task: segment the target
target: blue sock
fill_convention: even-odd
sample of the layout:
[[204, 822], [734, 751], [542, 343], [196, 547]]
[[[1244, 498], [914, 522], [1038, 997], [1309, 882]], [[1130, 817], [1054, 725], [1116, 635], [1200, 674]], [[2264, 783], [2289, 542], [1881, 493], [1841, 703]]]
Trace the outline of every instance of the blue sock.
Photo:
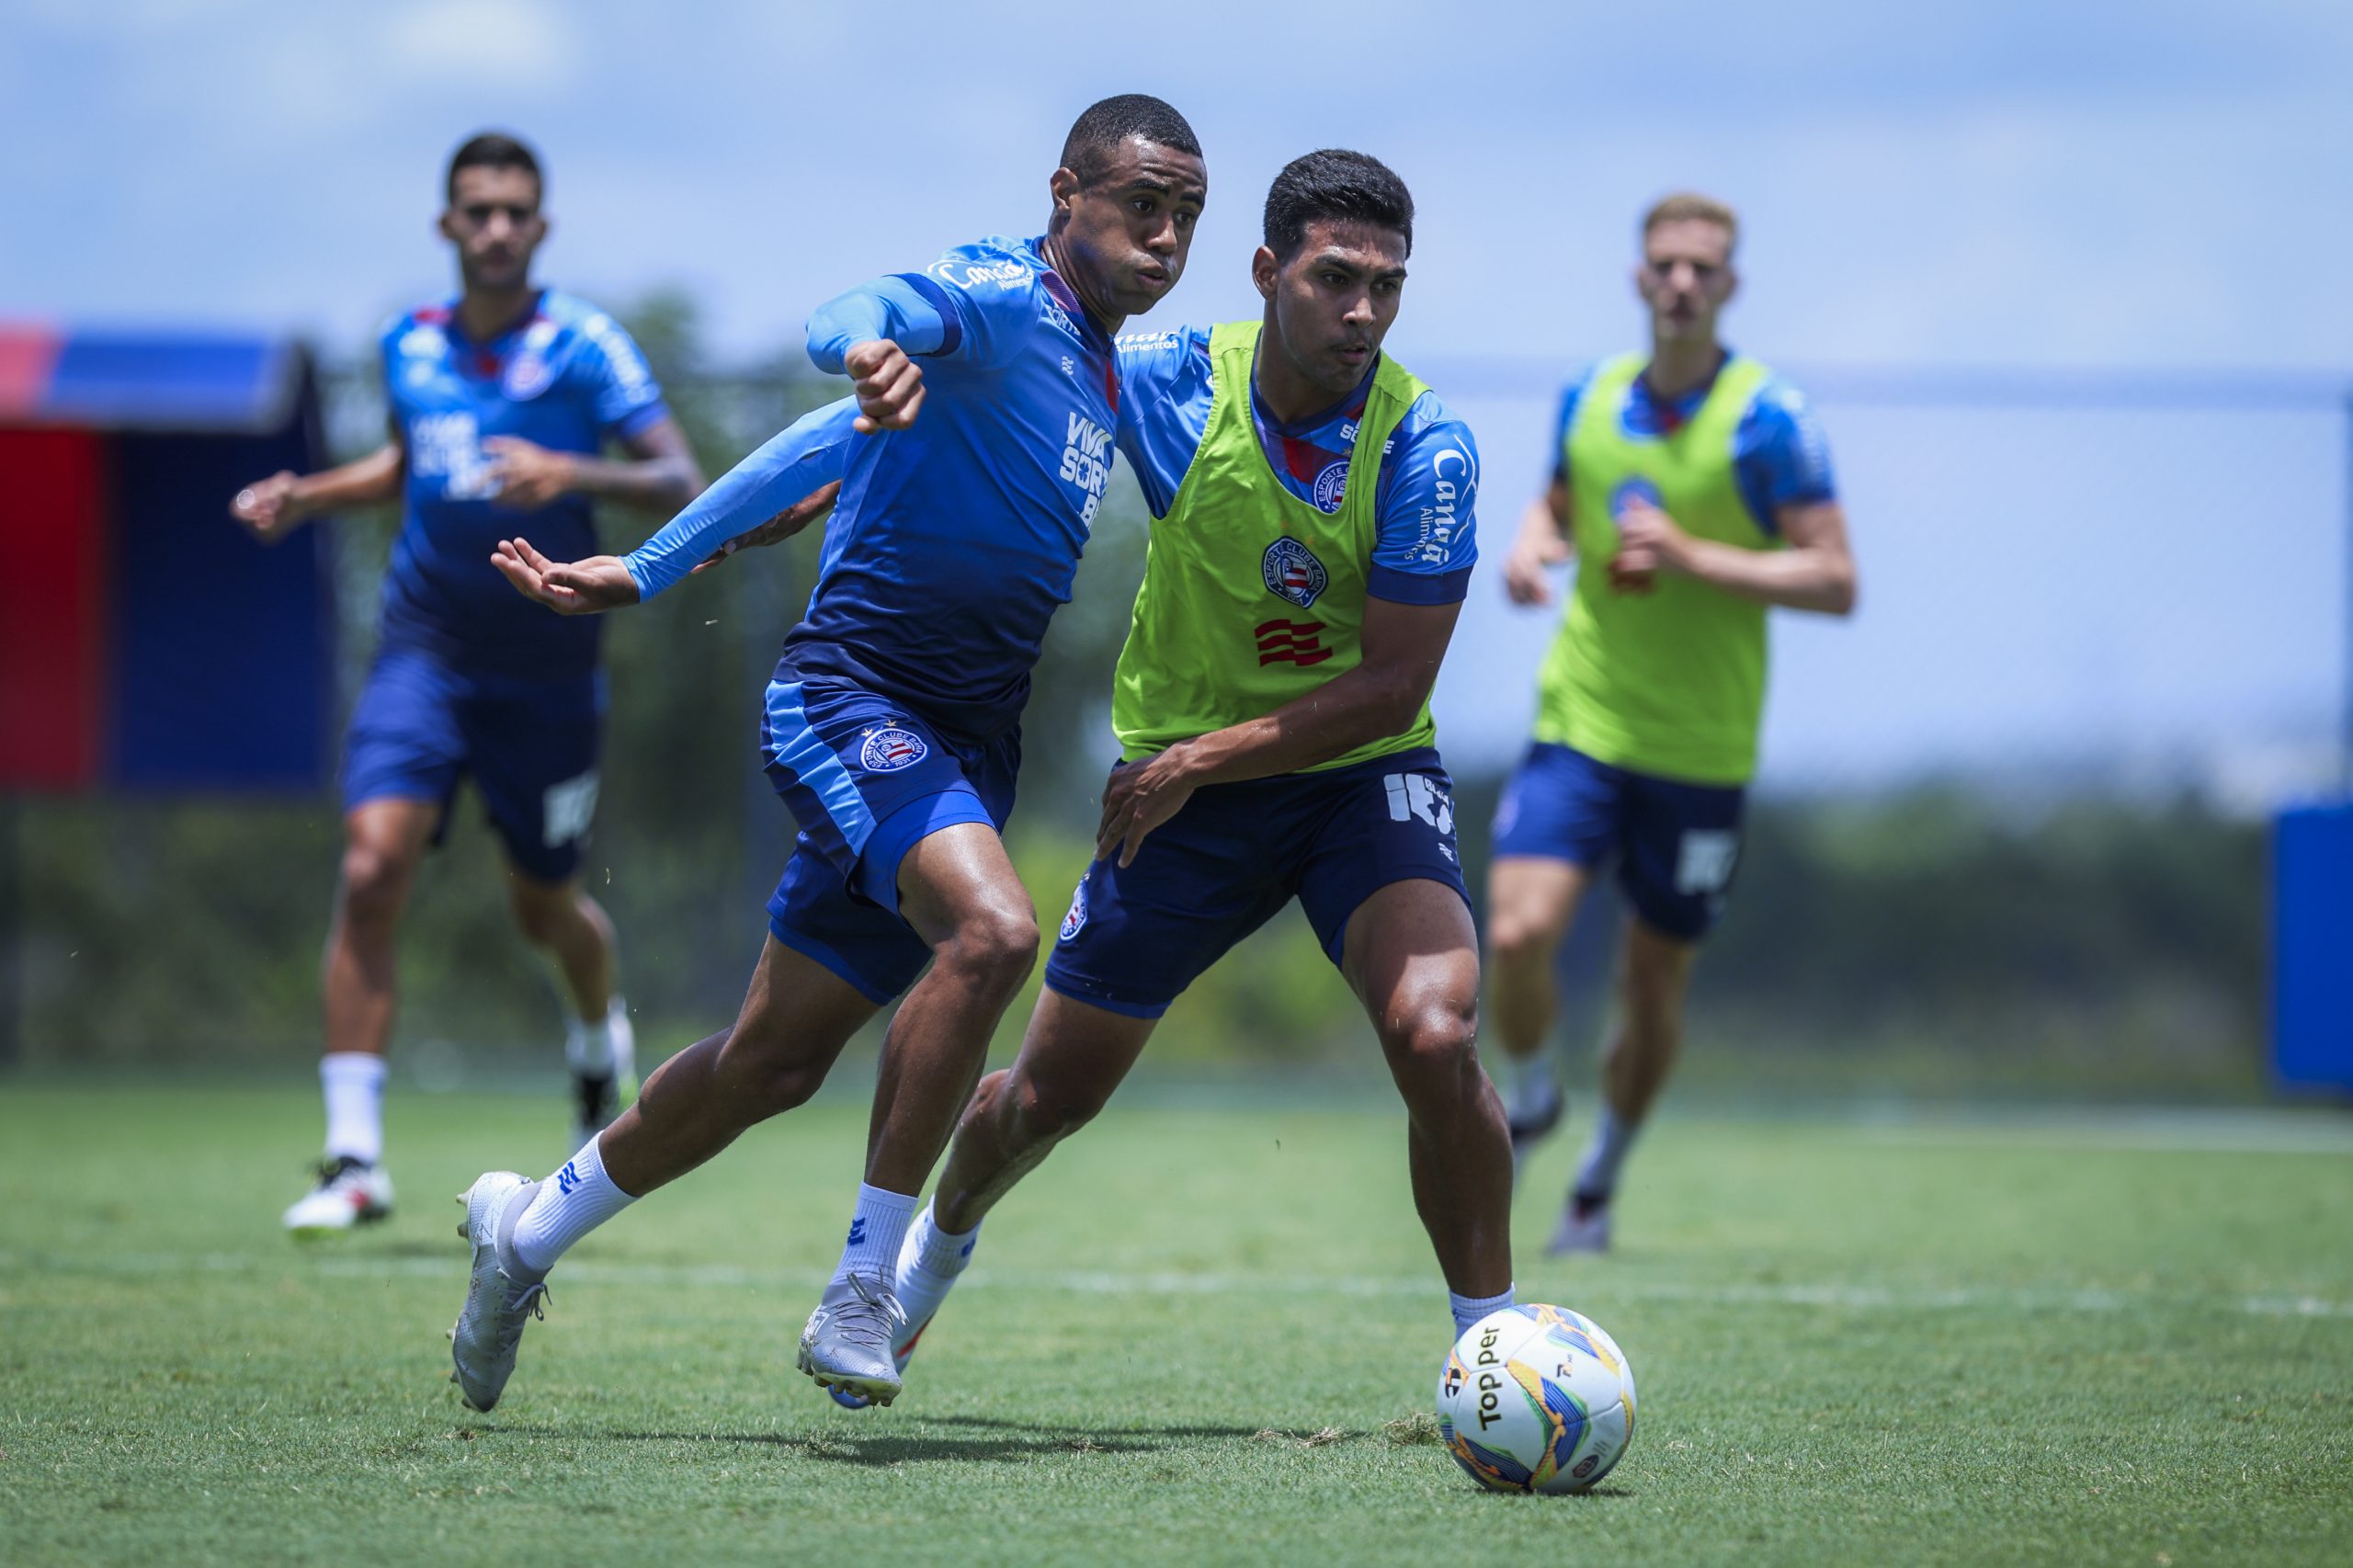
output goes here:
[[1481, 1319], [1493, 1312], [1514, 1305], [1516, 1287], [1507, 1286], [1505, 1291], [1495, 1296], [1485, 1298], [1471, 1298], [1449, 1292], [1449, 1301], [1458, 1337]]

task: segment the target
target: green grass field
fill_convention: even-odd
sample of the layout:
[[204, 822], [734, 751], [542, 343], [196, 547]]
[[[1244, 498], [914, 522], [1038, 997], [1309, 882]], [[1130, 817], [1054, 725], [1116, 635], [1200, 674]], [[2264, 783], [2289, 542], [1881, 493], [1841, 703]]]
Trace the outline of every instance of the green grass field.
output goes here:
[[791, 1341], [835, 1252], [862, 1138], [862, 1111], [835, 1100], [769, 1127], [585, 1243], [561, 1267], [501, 1409], [477, 1416], [443, 1379], [465, 1265], [450, 1197], [487, 1164], [542, 1174], [564, 1151], [553, 1096], [395, 1097], [391, 1123], [402, 1211], [374, 1232], [299, 1250], [275, 1230], [317, 1129], [310, 1094], [221, 1088], [107, 1088], [0, 1084], [0, 1562], [376, 1563], [1256, 1562], [2344, 1563], [2353, 1548], [2353, 1127], [2325, 1116], [2028, 1123], [1665, 1120], [1638, 1158], [1614, 1256], [1565, 1267], [1538, 1252], [1572, 1151], [1549, 1147], [1522, 1196], [1520, 1298], [1574, 1304], [1615, 1331], [1645, 1393], [1635, 1446], [1599, 1494], [1561, 1500], [1483, 1494], [1407, 1419], [1427, 1409], [1448, 1335], [1442, 1293], [1404, 1193], [1401, 1118], [1375, 1100], [1222, 1109], [1148, 1103], [1117, 1110], [1060, 1154], [992, 1221], [981, 1256], [890, 1412], [837, 1412], [791, 1369]]

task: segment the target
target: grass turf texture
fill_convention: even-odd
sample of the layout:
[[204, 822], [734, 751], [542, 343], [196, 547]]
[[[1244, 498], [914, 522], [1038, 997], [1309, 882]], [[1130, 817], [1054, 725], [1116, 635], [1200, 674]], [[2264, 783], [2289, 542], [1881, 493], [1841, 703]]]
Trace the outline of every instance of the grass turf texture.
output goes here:
[[0, 1106], [0, 1562], [2343, 1562], [2353, 1528], [2353, 1139], [2340, 1122], [2274, 1119], [2155, 1133], [1666, 1120], [1637, 1157], [1613, 1257], [1563, 1265], [1540, 1255], [1573, 1139], [1539, 1156], [1518, 1208], [1520, 1298], [1575, 1305], [1616, 1333], [1645, 1396], [1631, 1454], [1597, 1495], [1556, 1500], [1483, 1494], [1429, 1442], [1426, 1412], [1447, 1335], [1443, 1296], [1405, 1194], [1401, 1117], [1390, 1108], [1119, 1108], [1062, 1152], [1001, 1211], [892, 1411], [840, 1413], [791, 1369], [792, 1338], [835, 1254], [862, 1142], [863, 1111], [826, 1103], [767, 1128], [583, 1244], [562, 1267], [500, 1410], [473, 1415], [443, 1380], [465, 1266], [451, 1196], [487, 1163], [543, 1174], [562, 1156], [555, 1097], [394, 1098], [390, 1127], [402, 1208], [387, 1226], [305, 1248], [275, 1229], [317, 1128], [310, 1095], [208, 1088], [121, 1090], [13, 1085]]

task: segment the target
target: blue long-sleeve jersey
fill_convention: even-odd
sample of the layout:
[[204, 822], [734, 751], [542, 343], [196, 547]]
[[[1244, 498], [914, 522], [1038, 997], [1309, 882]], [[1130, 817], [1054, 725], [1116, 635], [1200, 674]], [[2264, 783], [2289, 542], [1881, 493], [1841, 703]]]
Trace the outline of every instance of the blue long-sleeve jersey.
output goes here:
[[[820, 369], [837, 372], [855, 344], [886, 336], [920, 359], [928, 394], [911, 429], [849, 436], [839, 441], [842, 485], [807, 613], [787, 638], [779, 679], [842, 679], [905, 703], [936, 726], [973, 741], [987, 741], [1017, 722], [1050, 617], [1068, 594], [1112, 463], [1120, 391], [1111, 341], [1030, 241], [995, 237], [952, 250], [925, 271], [883, 278], [827, 303], [808, 324], [808, 352]], [[786, 493], [788, 485], [763, 491], [761, 504]]]

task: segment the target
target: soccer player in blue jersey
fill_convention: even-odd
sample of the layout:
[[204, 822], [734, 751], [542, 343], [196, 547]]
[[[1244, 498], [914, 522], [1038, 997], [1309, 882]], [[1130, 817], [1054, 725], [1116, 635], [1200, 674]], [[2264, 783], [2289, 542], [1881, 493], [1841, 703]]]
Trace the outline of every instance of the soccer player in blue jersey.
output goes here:
[[1159, 99], [1131, 94], [1095, 104], [1074, 125], [1050, 182], [1052, 211], [1043, 236], [963, 244], [924, 270], [885, 277], [830, 301], [808, 324], [808, 351], [819, 368], [852, 377], [856, 403], [811, 416], [739, 469], [636, 557], [559, 563], [521, 539], [503, 548], [502, 562], [518, 589], [560, 610], [592, 611], [639, 601], [724, 540], [839, 476], [838, 503], [806, 616], [790, 632], [767, 695], [761, 744], [768, 772], [801, 832], [768, 910], [769, 936], [735, 1025], [674, 1056], [648, 1079], [640, 1099], [544, 1183], [488, 1172], [467, 1195], [473, 1278], [453, 1337], [457, 1381], [477, 1409], [496, 1403], [549, 1268], [581, 1234], [813, 1092], [853, 1032], [904, 991], [884, 1046], [866, 1167], [835, 1274], [801, 1337], [799, 1365], [838, 1394], [889, 1403], [900, 1385], [892, 1348], [904, 1317], [892, 1291], [892, 1270], [919, 1193], [977, 1077], [992, 1031], [1036, 960], [1036, 914], [997, 836], [1013, 801], [1020, 713], [1050, 615], [1067, 597], [1108, 474], [1120, 397], [1111, 334], [1163, 297], [1181, 272], [1207, 186], [1199, 143], [1181, 115]]
[[1801, 392], [1758, 362], [1721, 346], [1716, 324], [1735, 289], [1733, 212], [1711, 199], [1688, 193], [1660, 201], [1645, 215], [1636, 285], [1651, 316], [1648, 350], [1614, 357], [1570, 382], [1554, 432], [1552, 483], [1529, 509], [1506, 564], [1506, 587], [1516, 603], [1550, 602], [1549, 567], [1575, 554], [1574, 590], [1542, 675], [1534, 743], [1498, 805], [1488, 892], [1496, 1028], [1514, 1083], [1514, 1142], [1523, 1150], [1558, 1121], [1563, 1099], [1545, 1045], [1557, 1006], [1553, 960], [1590, 882], [1613, 866], [1630, 905], [1597, 1124], [1552, 1244], [1555, 1252], [1607, 1249], [1612, 1200], [1633, 1140], [1664, 1085], [1681, 1040], [1684, 998], [1699, 945], [1720, 914], [1737, 860], [1745, 789], [1754, 769], [1766, 679], [1768, 608], [1845, 616], [1855, 605], [1858, 574], [1820, 425]]
[[1391, 169], [1363, 153], [1325, 150], [1292, 161], [1271, 186], [1253, 277], [1267, 302], [1262, 321], [1122, 337], [1120, 449], [1134, 464], [1154, 518], [1149, 561], [1115, 683], [1112, 719], [1126, 757], [1107, 783], [1095, 860], [1069, 904], [1017, 1061], [983, 1082], [964, 1116], [935, 1197], [903, 1246], [896, 1288], [909, 1322], [895, 1348], [902, 1365], [972, 1252], [982, 1217], [1055, 1145], [1098, 1113], [1140, 1055], [1167, 1006], [1196, 978], [1295, 897], [1370, 1019], [1406, 1108], [1413, 1193], [1448, 1284], [1456, 1331], [1512, 1302], [1509, 1142], [1503, 1108], [1474, 1051], [1480, 959], [1427, 699], [1472, 574], [1479, 459], [1470, 430], [1429, 389], [1381, 352], [1401, 304], [1414, 221], [1410, 194]]
[[[572, 553], [594, 550], [594, 500], [675, 511], [702, 486], [697, 461], [637, 347], [614, 319], [584, 301], [531, 282], [532, 258], [549, 231], [539, 159], [521, 141], [494, 132], [471, 138], [450, 159], [439, 229], [458, 255], [459, 296], [407, 312], [381, 335], [390, 436], [369, 457], [315, 475], [281, 472], [239, 492], [231, 510], [257, 537], [273, 540], [314, 517], [400, 497], [404, 514], [384, 585], [381, 650], [352, 718], [344, 760], [345, 848], [324, 968], [326, 1142], [316, 1185], [283, 1218], [297, 1235], [341, 1230], [390, 1214], [393, 1189], [381, 1164], [385, 1053], [393, 1015], [396, 929], [426, 849], [442, 835], [460, 778], [472, 777], [506, 853], [512, 914], [525, 937], [553, 959], [574, 1007], [566, 1047], [583, 1135], [610, 1120], [631, 1073], [628, 1017], [615, 988], [612, 926], [576, 876], [597, 798], [604, 697], [594, 624], [565, 624], [517, 600], [488, 558], [497, 540], [522, 526]], [[598, 456], [609, 440], [628, 457]]]

